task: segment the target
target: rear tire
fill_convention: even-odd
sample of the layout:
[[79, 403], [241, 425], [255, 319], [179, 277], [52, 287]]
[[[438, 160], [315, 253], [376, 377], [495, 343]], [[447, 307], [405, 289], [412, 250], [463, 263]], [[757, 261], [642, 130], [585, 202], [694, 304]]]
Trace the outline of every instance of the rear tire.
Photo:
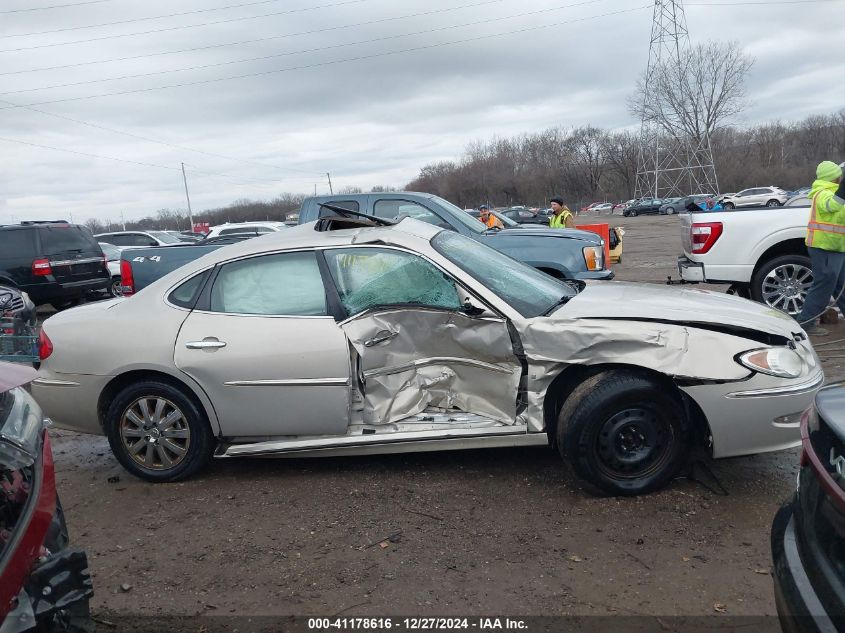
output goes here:
[[790, 254], [776, 257], [762, 264], [753, 275], [750, 290], [752, 299], [794, 316], [798, 314], [803, 306], [808, 291], [812, 283], [812, 269], [809, 257], [797, 254]]
[[557, 444], [564, 459], [571, 463], [577, 475], [604, 494], [629, 496], [647, 493], [661, 488], [671, 481], [685, 461], [689, 445], [689, 426], [680, 399], [649, 377], [631, 370], [610, 370], [598, 374], [586, 380], [573, 391], [562, 407], [557, 424]]
[[108, 293], [111, 297], [115, 298], [122, 297], [123, 295], [121, 278], [119, 277], [112, 278], [112, 279], [108, 288]]
[[140, 478], [153, 482], [171, 482], [188, 478], [205, 466], [211, 457], [215, 444], [214, 438], [205, 416], [194, 402], [181, 389], [155, 379], [130, 385], [122, 390], [111, 403], [105, 417], [105, 427], [112, 452], [124, 468]]

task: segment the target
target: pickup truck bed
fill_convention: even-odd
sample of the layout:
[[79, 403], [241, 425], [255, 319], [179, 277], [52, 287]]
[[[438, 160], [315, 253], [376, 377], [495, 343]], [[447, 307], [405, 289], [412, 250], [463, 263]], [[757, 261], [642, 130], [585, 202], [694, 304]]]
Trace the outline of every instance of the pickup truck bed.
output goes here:
[[751, 208], [727, 211], [680, 214], [681, 234], [684, 254], [678, 260], [679, 274], [684, 281], [694, 283], [702, 282], [730, 284], [732, 292], [764, 303], [794, 315], [799, 312], [812, 280], [812, 275], [804, 241], [810, 212], [810, 206]]

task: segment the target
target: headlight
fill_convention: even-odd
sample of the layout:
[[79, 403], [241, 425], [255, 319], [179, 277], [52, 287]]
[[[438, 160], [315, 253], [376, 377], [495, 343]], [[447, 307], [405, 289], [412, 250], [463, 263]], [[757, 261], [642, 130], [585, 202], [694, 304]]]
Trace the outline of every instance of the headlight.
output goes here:
[[583, 253], [587, 269], [587, 270], [592, 271], [602, 270], [604, 265], [603, 259], [604, 255], [603, 245], [599, 247], [593, 246], [583, 248]]
[[738, 360], [745, 367], [765, 374], [785, 378], [796, 378], [801, 375], [804, 363], [800, 356], [791, 349], [784, 347], [777, 347], [751, 351], [742, 354]]

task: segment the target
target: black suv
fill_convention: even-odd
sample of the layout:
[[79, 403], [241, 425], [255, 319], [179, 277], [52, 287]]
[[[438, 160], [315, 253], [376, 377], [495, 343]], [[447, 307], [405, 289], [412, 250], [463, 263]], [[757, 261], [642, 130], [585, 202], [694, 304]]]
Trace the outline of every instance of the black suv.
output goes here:
[[89, 230], [85, 227], [64, 222], [24, 222], [19, 225], [0, 225], [0, 285], [12, 286], [27, 293], [36, 305], [49, 303], [59, 310], [72, 305], [89, 292], [107, 288], [110, 280], [105, 257], [99, 245]]

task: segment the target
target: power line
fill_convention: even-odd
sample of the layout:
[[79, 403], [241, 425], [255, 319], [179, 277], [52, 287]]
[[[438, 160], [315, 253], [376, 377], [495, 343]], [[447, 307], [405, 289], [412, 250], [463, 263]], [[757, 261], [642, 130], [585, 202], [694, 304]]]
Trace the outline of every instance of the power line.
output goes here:
[[158, 144], [180, 150], [193, 152], [230, 161], [254, 165], [281, 171], [292, 171], [307, 174], [312, 177], [322, 177], [322, 172], [316, 172], [290, 167], [282, 167], [268, 163], [264, 163], [247, 159], [238, 158], [172, 143], [158, 139], [90, 122], [28, 106], [19, 105], [0, 98], [0, 101], [16, 108], [23, 108], [41, 114], [94, 128], [152, 143]]
[[[95, 64], [129, 61], [151, 57], [184, 53], [210, 49], [256, 43], [279, 39], [330, 32], [412, 18], [427, 16], [500, 3], [507, 0], [483, 0], [485, 1], [403, 15], [382, 18], [344, 25], [252, 39], [169, 51], [101, 60], [97, 60], [18, 71], [0, 72], [0, 76], [4, 75], [62, 69]], [[16, 51], [22, 49], [0, 50], [0, 53]]]
[[[15, 34], [1, 35], [0, 39], [19, 37], [37, 36], [64, 32], [120, 25], [153, 20], [219, 11], [235, 8], [239, 8], [277, 2], [282, 0], [255, 0], [255, 1], [219, 7], [194, 10], [168, 14], [124, 20], [98, 24], [63, 28], [45, 31]], [[304, 8], [288, 11], [281, 13], [294, 13], [329, 7], [337, 5], [323, 5], [312, 8]], [[256, 19], [248, 16], [234, 19], [239, 20]], [[178, 28], [193, 28], [190, 24], [188, 26]], [[356, 0], [362, 2], [369, 0]], [[195, 26], [204, 26], [200, 24]]]
[[80, 40], [45, 44], [0, 50], [0, 53], [22, 51], [78, 44], [128, 37], [181, 30], [249, 20], [253, 20], [282, 15], [286, 15], [325, 8], [329, 8], [360, 3], [368, 0], [345, 0], [340, 2], [299, 9], [288, 10], [253, 16], [244, 16], [208, 22], [153, 29], [139, 32], [107, 35]]
[[129, 79], [145, 78], [173, 73], [207, 69], [248, 62], [260, 61], [299, 54], [318, 52], [358, 45], [373, 43], [402, 38], [497, 22], [547, 13], [607, 1], [605, 0], [582, 0], [582, 1], [556, 7], [473, 21], [455, 25], [450, 25], [419, 31], [327, 46], [242, 59], [226, 61], [187, 67], [112, 77], [100, 78], [91, 80], [1, 92], [0, 95], [9, 95], [61, 88], [71, 87]]
[[7, 10], [0, 11], [0, 14], [8, 14], [30, 12], [44, 10], [48, 10], [60, 8], [83, 6], [84, 5], [98, 4], [113, 1], [111, 0], [89, 0], [87, 1], [57, 5], [38, 7]]
[[[171, 166], [126, 159], [110, 156], [91, 153], [45, 145], [17, 139], [13, 139], [5, 137], [0, 137], [0, 141], [19, 144], [44, 149], [67, 153], [103, 160], [108, 160], [130, 164], [174, 171], [181, 171], [180, 167]], [[313, 178], [303, 178], [279, 180], [277, 179], [257, 179], [224, 173], [202, 170], [194, 168], [197, 173], [253, 182], [266, 183], [272, 182], [277, 183], [284, 182], [288, 180], [304, 180], [313, 181]]]
[[642, 5], [637, 7], [554, 23], [462, 39], [354, 57], [266, 71], [173, 84], [143, 88], [50, 100], [21, 105], [0, 107], [0, 110], [93, 99], [111, 96], [118, 96], [148, 92], [165, 89], [202, 85], [238, 79], [249, 78], [299, 70], [304, 70], [389, 56], [461, 44], [532, 31], [551, 28], [638, 11], [651, 7], [653, 5]]

